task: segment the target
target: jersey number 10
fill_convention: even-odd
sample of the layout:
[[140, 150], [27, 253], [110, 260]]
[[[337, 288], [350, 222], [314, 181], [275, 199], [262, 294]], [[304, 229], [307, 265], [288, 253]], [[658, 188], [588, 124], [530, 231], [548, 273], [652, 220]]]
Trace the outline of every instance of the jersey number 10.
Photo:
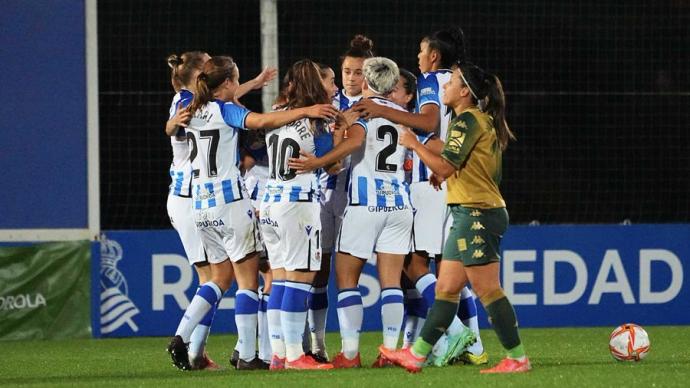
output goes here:
[[285, 181], [294, 179], [296, 175], [296, 171], [288, 167], [287, 164], [288, 158], [299, 158], [300, 154], [300, 146], [293, 138], [284, 138], [278, 145], [279, 135], [275, 134], [269, 137], [267, 146], [269, 149], [272, 161], [269, 167], [269, 175], [271, 179], [279, 179]]

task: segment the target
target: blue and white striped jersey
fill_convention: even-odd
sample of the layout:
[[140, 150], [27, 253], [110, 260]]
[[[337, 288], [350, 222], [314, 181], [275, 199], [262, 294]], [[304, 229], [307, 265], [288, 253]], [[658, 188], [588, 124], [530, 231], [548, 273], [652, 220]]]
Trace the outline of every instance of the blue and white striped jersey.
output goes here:
[[[446, 140], [448, 128], [452, 112], [452, 110], [442, 103], [442, 97], [444, 92], [443, 85], [450, 81], [452, 74], [451, 70], [442, 69], [442, 70], [435, 71], [422, 74], [417, 80], [417, 92], [416, 113], [420, 112], [422, 107], [427, 104], [434, 104], [439, 107], [440, 121], [440, 127], [438, 133], [439, 138], [444, 141]], [[428, 181], [431, 171], [419, 158], [414, 152], [413, 159], [412, 182]], [[432, 134], [424, 134], [418, 136], [420, 141], [424, 144], [432, 137]]]
[[[192, 168], [189, 159], [190, 148], [183, 128], [178, 134], [170, 137], [173, 156], [169, 171], [171, 179], [171, 183], [169, 187], [169, 192], [174, 195], [184, 197], [191, 197], [191, 172]], [[173, 98], [170, 108], [169, 114], [169, 118], [173, 117], [177, 111], [180, 101], [186, 99], [192, 100], [193, 94], [189, 90], [181, 89]]]
[[[246, 190], [238, 167], [239, 163], [238, 133], [244, 126], [245, 120], [251, 111], [232, 103], [215, 100], [198, 109], [194, 114], [186, 130], [191, 147], [190, 158], [192, 169], [192, 193], [195, 209], [202, 209], [211, 208], [247, 197]], [[182, 104], [186, 106], [192, 101], [183, 99]]]
[[332, 149], [332, 139], [324, 122], [320, 120], [312, 121], [306, 118], [288, 124], [282, 127], [267, 132], [266, 139], [269, 165], [268, 172], [269, 176], [264, 193], [263, 202], [310, 202], [317, 201], [320, 189], [319, 178], [320, 173], [299, 174], [287, 165], [289, 158], [299, 158], [301, 150], [320, 156]]
[[[321, 185], [323, 190], [332, 190], [345, 193], [348, 191], [349, 181], [349, 173], [350, 157], [348, 156], [343, 160], [342, 169], [338, 174], [330, 175], [323, 173], [321, 177]], [[340, 90], [333, 99], [332, 103], [334, 107], [341, 111], [344, 111], [348, 109], [362, 98], [362, 94], [352, 97], [345, 95], [344, 90]]]
[[[365, 129], [366, 134], [365, 145], [351, 155], [351, 179], [349, 195], [349, 205], [355, 205], [385, 207], [396, 207], [410, 205], [408, 189], [408, 185], [405, 181], [404, 163], [405, 157], [405, 148], [397, 143], [403, 127], [383, 118], [376, 118], [366, 121], [361, 119], [356, 122]], [[384, 98], [372, 97], [372, 100], [379, 104], [399, 110], [404, 110], [400, 106]]]

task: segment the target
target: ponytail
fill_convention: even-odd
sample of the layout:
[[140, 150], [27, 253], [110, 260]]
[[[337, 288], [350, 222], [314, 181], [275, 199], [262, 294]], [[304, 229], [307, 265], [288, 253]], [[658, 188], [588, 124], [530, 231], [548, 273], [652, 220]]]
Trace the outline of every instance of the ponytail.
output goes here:
[[200, 51], [189, 51], [178, 56], [177, 54], [171, 54], [166, 60], [167, 65], [171, 70], [171, 77], [173, 84], [178, 83], [184, 86], [188, 86], [194, 80], [192, 79], [195, 71], [200, 71], [202, 68], [208, 55], [207, 53]]
[[201, 107], [214, 99], [214, 93], [219, 86], [228, 78], [233, 82], [236, 75], [236, 66], [231, 57], [223, 56], [213, 57], [204, 64], [202, 72], [197, 76], [196, 83], [196, 89], [193, 100], [188, 109], [193, 113]]
[[509, 127], [506, 120], [505, 111], [506, 104], [505, 97], [501, 81], [496, 75], [486, 72], [477, 66], [470, 63], [466, 62], [459, 65], [462, 78], [469, 88], [473, 98], [482, 112], [485, 112], [492, 117], [498, 140], [501, 150], [505, 150], [510, 140], [515, 141], [517, 139]]
[[495, 74], [485, 73], [485, 77], [484, 81], [487, 86], [487, 94], [485, 98], [485, 106], [484, 111], [492, 117], [497, 132], [497, 136], [501, 150], [505, 151], [510, 140], [515, 141], [516, 137], [509, 128], [505, 115], [505, 97], [501, 81]]

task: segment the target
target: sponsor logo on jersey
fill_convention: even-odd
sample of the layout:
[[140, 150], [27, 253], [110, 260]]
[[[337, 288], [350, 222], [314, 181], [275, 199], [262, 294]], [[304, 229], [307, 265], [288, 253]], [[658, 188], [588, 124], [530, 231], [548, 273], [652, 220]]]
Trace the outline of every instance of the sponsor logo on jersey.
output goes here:
[[477, 235], [475, 235], [472, 240], [471, 243], [474, 245], [484, 244], [485, 242], [485, 241], [481, 236]]
[[474, 251], [472, 255], [472, 258], [480, 258], [484, 257], [484, 253], [483, 250], [478, 249]]
[[225, 225], [222, 219], [218, 219], [216, 220], [210, 220], [196, 221], [196, 224], [197, 228], [204, 228], [213, 226], [214, 227], [225, 226]]
[[485, 228], [481, 222], [477, 221], [474, 221], [470, 228], [472, 230], [480, 230], [485, 229]]
[[101, 305], [100, 309], [101, 313], [100, 319], [101, 329], [101, 333], [107, 334], [117, 330], [125, 324], [134, 332], [138, 332], [139, 328], [132, 318], [141, 312], [128, 297], [128, 286], [127, 281], [122, 272], [118, 270], [117, 264], [123, 257], [123, 253], [121, 245], [116, 241], [107, 239], [104, 235], [101, 239], [101, 263], [100, 274], [101, 292], [100, 299]]
[[369, 212], [390, 212], [409, 209], [407, 205], [403, 205], [401, 206], [368, 206], [367, 208]]
[[480, 217], [482, 214], [482, 212], [478, 210], [474, 209], [476, 210], [473, 210], [470, 214], [470, 216], [475, 217]]
[[0, 296], [0, 311], [33, 309], [47, 305], [45, 297], [40, 293], [33, 294], [5, 295]]
[[272, 226], [277, 228], [278, 226], [278, 222], [268, 217], [261, 217], [260, 220], [260, 224]]
[[420, 96], [423, 96], [435, 94], [435, 92], [433, 88], [431, 87], [425, 87], [419, 91]]

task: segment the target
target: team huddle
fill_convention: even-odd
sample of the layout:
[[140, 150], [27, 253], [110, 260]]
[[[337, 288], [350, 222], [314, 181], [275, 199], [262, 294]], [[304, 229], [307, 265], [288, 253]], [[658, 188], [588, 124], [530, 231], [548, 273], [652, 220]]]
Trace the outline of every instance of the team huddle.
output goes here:
[[[283, 77], [280, 94], [271, 113], [256, 113], [244, 108], [238, 100], [250, 90], [260, 88], [275, 78], [277, 70], [268, 68], [251, 80], [240, 85], [238, 65], [231, 58], [195, 51], [168, 58], [175, 93], [165, 130], [174, 149], [167, 212], [182, 241], [187, 257], [197, 272], [200, 285], [167, 348], [175, 367], [186, 370], [218, 368], [204, 350], [218, 303], [235, 280], [235, 311], [238, 339], [230, 362], [236, 369], [324, 369], [361, 367], [359, 337], [365, 315], [358, 281], [366, 261], [376, 264], [381, 291], [382, 344], [373, 367], [400, 366], [415, 373], [427, 365], [440, 367], [457, 363], [488, 364], [479, 334], [475, 296], [480, 299], [508, 356], [484, 373], [526, 372], [531, 369], [518, 333], [516, 315], [499, 284], [499, 244], [509, 220], [500, 189], [502, 153], [513, 136], [505, 120], [505, 100], [499, 78], [466, 61], [463, 35], [459, 27], [437, 31], [421, 39], [418, 57], [420, 77], [398, 67], [393, 60], [373, 55], [373, 41], [359, 34], [341, 58], [342, 90], [336, 87], [333, 69], [306, 59], [294, 63]], [[325, 335], [331, 262], [334, 266], [338, 293], [336, 306], [342, 347], [332, 359], [327, 353]], [[429, 271], [430, 260], [436, 260], [436, 273]]]

